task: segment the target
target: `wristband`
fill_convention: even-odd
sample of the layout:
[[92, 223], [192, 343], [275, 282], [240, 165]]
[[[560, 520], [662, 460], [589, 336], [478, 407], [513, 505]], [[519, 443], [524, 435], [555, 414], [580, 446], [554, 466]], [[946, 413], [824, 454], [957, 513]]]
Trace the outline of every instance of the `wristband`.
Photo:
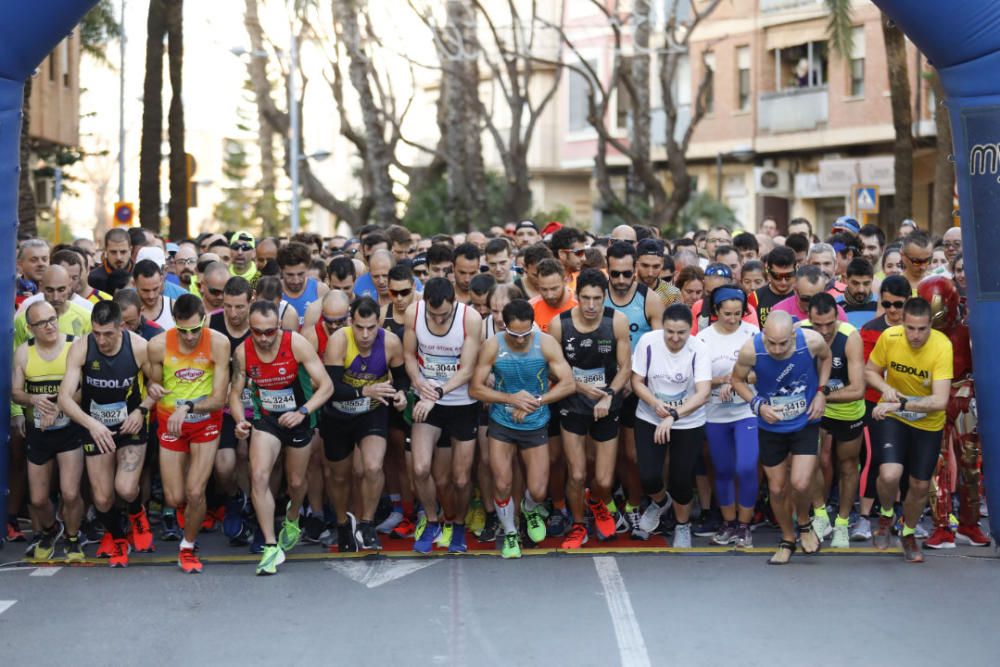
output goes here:
[[763, 404], [763, 400], [760, 396], [756, 396], [750, 401], [750, 406], [751, 410], [754, 414], [759, 416], [760, 412], [761, 405]]
[[438, 396], [438, 400], [440, 400], [443, 398], [444, 394], [443, 388], [440, 386], [435, 386], [435, 390]]

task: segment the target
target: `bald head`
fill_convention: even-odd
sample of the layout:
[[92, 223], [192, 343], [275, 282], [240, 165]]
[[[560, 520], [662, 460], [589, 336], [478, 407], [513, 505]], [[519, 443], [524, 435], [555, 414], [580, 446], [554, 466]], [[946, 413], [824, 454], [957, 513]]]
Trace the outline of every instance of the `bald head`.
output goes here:
[[610, 238], [616, 240], [636, 242], [637, 238], [635, 230], [630, 225], [619, 225], [612, 230]]
[[764, 335], [777, 338], [780, 337], [784, 338], [788, 337], [793, 329], [793, 320], [790, 314], [784, 311], [772, 311], [769, 314], [764, 327]]
[[45, 270], [42, 276], [41, 287], [44, 299], [61, 315], [65, 312], [72, 293], [72, 286], [69, 274], [62, 265], [49, 265]]
[[322, 318], [323, 326], [329, 334], [347, 325], [350, 308], [350, 297], [344, 291], [337, 289], [332, 289], [325, 294], [322, 300]]
[[322, 307], [325, 314], [330, 309], [336, 307], [342, 306], [345, 310], [349, 309], [350, 303], [350, 299], [346, 293], [339, 289], [330, 289], [324, 296], [322, 300]]
[[962, 240], [961, 229], [957, 227], [952, 227], [947, 230], [943, 236], [943, 245], [945, 254], [949, 262], [953, 261], [956, 256], [962, 252]]
[[369, 256], [369, 267], [374, 268], [377, 264], [380, 268], [384, 267], [386, 271], [394, 266], [395, 260], [394, 255], [389, 250], [381, 249], [377, 249]]

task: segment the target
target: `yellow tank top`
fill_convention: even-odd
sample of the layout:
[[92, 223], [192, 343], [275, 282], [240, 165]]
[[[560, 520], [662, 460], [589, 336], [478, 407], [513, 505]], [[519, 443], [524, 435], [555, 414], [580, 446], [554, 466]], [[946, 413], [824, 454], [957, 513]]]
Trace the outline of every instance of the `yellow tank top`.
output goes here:
[[[170, 329], [165, 332], [165, 354], [163, 366], [163, 386], [169, 393], [158, 403], [157, 410], [158, 416], [163, 419], [169, 419], [178, 400], [190, 400], [196, 403], [211, 395], [214, 376], [214, 365], [211, 352], [211, 331], [204, 327], [198, 346], [188, 354], [181, 353], [177, 329]], [[189, 423], [200, 422], [210, 418], [214, 415], [189, 411], [185, 421]]]
[[[67, 358], [71, 345], [74, 339], [73, 335], [66, 335], [59, 353], [51, 360], [45, 360], [40, 356], [35, 339], [28, 340], [27, 357], [25, 372], [25, 391], [31, 395], [44, 394], [57, 395], [60, 384], [66, 372]], [[60, 411], [54, 423], [44, 430], [54, 430], [66, 427], [71, 421]], [[27, 408], [28, 414], [35, 428], [42, 430], [39, 421], [31, 409]]]

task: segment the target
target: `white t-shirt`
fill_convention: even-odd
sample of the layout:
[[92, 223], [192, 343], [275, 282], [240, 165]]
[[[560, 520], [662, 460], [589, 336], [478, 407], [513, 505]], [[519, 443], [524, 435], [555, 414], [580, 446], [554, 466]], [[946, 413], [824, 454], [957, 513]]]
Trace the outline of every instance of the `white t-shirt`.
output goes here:
[[[710, 356], [704, 343], [691, 335], [682, 350], [675, 354], [669, 351], [665, 343], [663, 331], [655, 330], [641, 335], [633, 354], [632, 371], [645, 378], [646, 385], [658, 398], [676, 409], [695, 391], [695, 382], [711, 381], [712, 371]], [[694, 412], [679, 419], [671, 428], [688, 429], [705, 425], [706, 411], [703, 406]], [[658, 426], [662, 420], [645, 401], [639, 401], [635, 417]]]
[[[697, 338], [704, 343], [709, 353], [713, 378], [730, 374], [745, 342], [758, 333], [759, 329], [754, 325], [741, 321], [738, 329], [730, 334], [721, 333], [714, 324], [698, 332]], [[707, 405], [707, 421], [714, 423], [728, 423], [754, 416], [748, 404], [733, 391], [731, 401], [723, 403], [719, 399], [720, 387], [713, 387], [710, 399]]]

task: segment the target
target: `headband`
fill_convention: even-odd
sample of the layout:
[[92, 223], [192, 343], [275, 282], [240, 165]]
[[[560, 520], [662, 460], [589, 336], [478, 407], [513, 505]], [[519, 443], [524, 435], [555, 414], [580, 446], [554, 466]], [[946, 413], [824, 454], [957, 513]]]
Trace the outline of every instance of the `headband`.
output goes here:
[[745, 305], [746, 303], [746, 294], [740, 289], [732, 287], [724, 287], [726, 286], [715, 289], [712, 293], [712, 297], [713, 305], [717, 305], [726, 300], [738, 300]]

